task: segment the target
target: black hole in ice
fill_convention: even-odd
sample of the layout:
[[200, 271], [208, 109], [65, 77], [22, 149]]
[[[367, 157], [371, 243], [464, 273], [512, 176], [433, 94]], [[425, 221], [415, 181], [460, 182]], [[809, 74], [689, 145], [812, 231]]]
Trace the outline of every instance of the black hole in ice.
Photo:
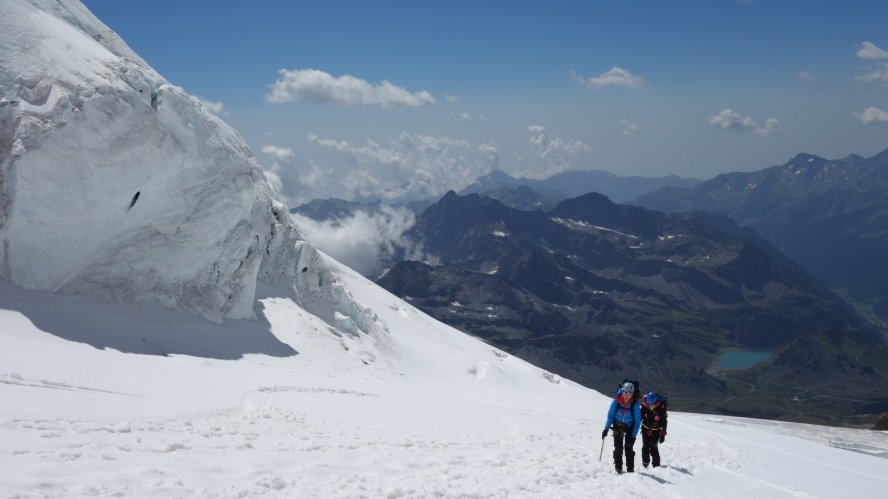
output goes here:
[[303, 267], [301, 271], [302, 272], [304, 273], [307, 272], [308, 268], [307, 270], [307, 267]]
[[139, 198], [140, 194], [140, 191], [137, 191], [133, 197], [128, 207], [128, 209], [131, 209], [136, 203]]

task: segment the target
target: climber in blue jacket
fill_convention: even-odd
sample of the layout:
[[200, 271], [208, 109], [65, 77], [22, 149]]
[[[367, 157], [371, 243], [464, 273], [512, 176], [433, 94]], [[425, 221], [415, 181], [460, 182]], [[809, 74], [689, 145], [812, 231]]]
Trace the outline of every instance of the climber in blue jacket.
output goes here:
[[616, 473], [623, 473], [623, 463], [622, 456], [625, 448], [626, 466], [626, 471], [630, 473], [634, 472], [634, 458], [635, 454], [633, 447], [642, 422], [640, 407], [638, 400], [637, 382], [625, 380], [617, 392], [616, 397], [611, 403], [605, 427], [602, 433], [602, 439], [606, 438], [609, 430], [613, 428], [614, 446], [613, 456]]

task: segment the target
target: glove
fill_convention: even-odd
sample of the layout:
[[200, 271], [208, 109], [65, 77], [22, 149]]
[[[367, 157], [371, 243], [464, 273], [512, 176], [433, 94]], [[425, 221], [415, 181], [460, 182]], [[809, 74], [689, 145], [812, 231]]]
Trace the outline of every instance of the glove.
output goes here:
[[659, 443], [663, 443], [664, 442], [666, 437], [666, 433], [664, 432], [660, 434], [659, 439]]
[[602, 433], [602, 439], [605, 439], [608, 433], [608, 428], [605, 428]]

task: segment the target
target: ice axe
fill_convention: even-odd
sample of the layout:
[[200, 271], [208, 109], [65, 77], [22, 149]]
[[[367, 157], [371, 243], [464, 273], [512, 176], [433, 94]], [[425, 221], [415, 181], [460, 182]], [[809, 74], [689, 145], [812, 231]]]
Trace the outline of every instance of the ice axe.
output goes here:
[[605, 437], [602, 437], [602, 441], [600, 453], [599, 457], [599, 461], [600, 463], [603, 454], [603, 450], [605, 439]]

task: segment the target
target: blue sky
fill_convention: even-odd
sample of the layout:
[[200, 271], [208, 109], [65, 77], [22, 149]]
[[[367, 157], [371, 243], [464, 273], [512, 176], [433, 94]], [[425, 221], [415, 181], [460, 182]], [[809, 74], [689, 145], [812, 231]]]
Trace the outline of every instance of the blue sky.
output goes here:
[[290, 205], [315, 197], [408, 196], [435, 195], [497, 167], [513, 175], [542, 176], [568, 169], [601, 169], [624, 175], [657, 176], [671, 174], [706, 179], [723, 172], [756, 170], [784, 162], [800, 151], [837, 159], [852, 153], [870, 156], [888, 147], [888, 1], [749, 0], [528, 2], [507, 1], [439, 2], [153, 1], [147, 4], [115, 0], [85, 0], [87, 6], [169, 81], [215, 105], [220, 115], [243, 135]]

